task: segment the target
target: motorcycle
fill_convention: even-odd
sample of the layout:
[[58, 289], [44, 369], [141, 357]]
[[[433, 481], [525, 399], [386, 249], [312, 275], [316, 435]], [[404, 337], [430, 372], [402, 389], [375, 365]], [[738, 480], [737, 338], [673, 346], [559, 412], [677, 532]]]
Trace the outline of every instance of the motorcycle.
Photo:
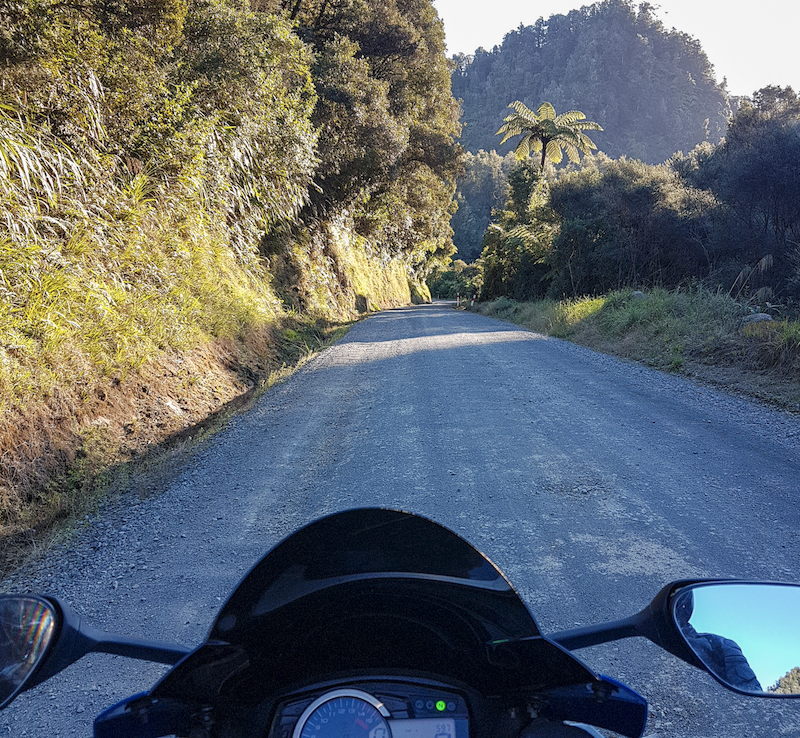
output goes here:
[[594, 672], [571, 651], [634, 636], [643, 636], [685, 662], [710, 673], [721, 685], [740, 694], [773, 698], [800, 697], [800, 639], [795, 618], [800, 609], [800, 585], [722, 580], [682, 580], [667, 584], [641, 612], [625, 619], [544, 635], [510, 582], [484, 555], [455, 533], [426, 518], [392, 509], [358, 509], [327, 516], [293, 533], [267, 553], [242, 580], [218, 614], [204, 643], [195, 649], [121, 636], [92, 628], [59, 598], [34, 595], [0, 596], [0, 708], [8, 706], [19, 693], [37, 686], [92, 651], [173, 665], [151, 690], [125, 699], [95, 717], [95, 738], [245, 738], [484, 738], [575, 738], [600, 735], [598, 728], [633, 738], [645, 734], [647, 700], [624, 684]]

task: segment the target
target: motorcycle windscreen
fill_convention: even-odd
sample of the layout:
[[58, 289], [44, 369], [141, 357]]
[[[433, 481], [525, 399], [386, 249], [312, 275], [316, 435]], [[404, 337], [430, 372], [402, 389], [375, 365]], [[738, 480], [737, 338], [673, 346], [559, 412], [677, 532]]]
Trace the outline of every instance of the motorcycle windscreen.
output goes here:
[[[394, 510], [362, 509], [339, 513], [312, 523], [281, 542], [251, 570], [224, 605], [204, 645], [166, 676], [151, 694], [159, 697], [204, 694], [207, 699], [236, 694], [236, 699], [251, 702], [290, 684], [311, 682], [349, 673], [423, 672], [467, 682], [486, 693], [580, 683], [596, 679], [592, 673], [566, 652], [541, 638], [532, 615], [504, 576], [489, 560], [457, 534], [425, 518]], [[521, 658], [489, 644], [532, 638], [538, 642]]]
[[[539, 636], [539, 631], [530, 613], [505, 577], [486, 557], [460, 536], [439, 524], [417, 515], [386, 509], [358, 509], [335, 514], [312, 523], [289, 536], [266, 555], [241, 582], [220, 612], [208, 638], [236, 642], [254, 624], [274, 619], [282, 609], [310, 596], [347, 585], [383, 582], [400, 595], [422, 583], [465, 589], [466, 608], [480, 611], [488, 606], [486, 623], [513, 637]], [[360, 611], [382, 609], [378, 600], [368, 599], [355, 608]]]

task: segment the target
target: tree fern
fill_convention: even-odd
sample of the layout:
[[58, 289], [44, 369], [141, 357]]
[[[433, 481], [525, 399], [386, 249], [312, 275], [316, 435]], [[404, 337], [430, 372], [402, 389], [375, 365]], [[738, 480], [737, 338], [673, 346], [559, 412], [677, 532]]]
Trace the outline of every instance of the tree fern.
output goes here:
[[514, 101], [508, 106], [515, 111], [506, 117], [503, 124], [496, 135], [503, 135], [502, 143], [515, 136], [522, 135], [515, 152], [518, 159], [523, 160], [533, 153], [541, 153], [540, 169], [544, 170], [546, 159], [557, 165], [562, 161], [564, 151], [572, 162], [579, 162], [580, 153], [588, 154], [597, 147], [583, 131], [588, 130], [603, 130], [599, 124], [588, 120], [582, 112], [574, 110], [557, 115], [553, 106], [548, 102], [543, 102], [535, 113], [519, 101]]

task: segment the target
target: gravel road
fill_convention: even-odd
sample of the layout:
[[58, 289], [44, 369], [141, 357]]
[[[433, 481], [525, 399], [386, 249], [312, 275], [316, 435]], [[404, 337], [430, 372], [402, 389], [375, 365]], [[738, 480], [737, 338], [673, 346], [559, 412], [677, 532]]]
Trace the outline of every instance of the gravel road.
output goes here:
[[[131, 493], [106, 505], [77, 528], [70, 542], [2, 583], [2, 590], [31, 590], [61, 595], [98, 627], [193, 645], [203, 638], [224, 598], [260, 555], [294, 529], [326, 513], [358, 506], [393, 506], [424, 514], [459, 532], [485, 552], [516, 585], [545, 632], [625, 616], [641, 609], [664, 583], [681, 577], [716, 576], [800, 581], [800, 419], [691, 383], [439, 303], [384, 312], [365, 320], [198, 449], [166, 488], [143, 499]], [[740, 698], [646, 642], [635, 639], [580, 652], [590, 666], [631, 685], [651, 700], [648, 736], [683, 738], [800, 736], [800, 702]], [[122, 697], [148, 688], [165, 668], [97, 654], [87, 658], [0, 713], [0, 736], [90, 736], [93, 715]]]

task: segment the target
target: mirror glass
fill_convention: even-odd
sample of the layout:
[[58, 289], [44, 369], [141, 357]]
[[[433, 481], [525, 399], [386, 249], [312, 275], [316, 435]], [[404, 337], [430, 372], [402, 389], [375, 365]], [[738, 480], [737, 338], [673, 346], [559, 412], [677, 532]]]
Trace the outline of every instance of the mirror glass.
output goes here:
[[686, 642], [703, 663], [721, 682], [734, 689], [751, 694], [800, 697], [800, 585], [709, 583], [690, 586], [680, 591], [673, 601], [673, 616]]
[[35, 596], [0, 596], [0, 708], [4, 707], [22, 688], [25, 682], [43, 657], [52, 639], [55, 628], [55, 613], [52, 606], [44, 600]]

